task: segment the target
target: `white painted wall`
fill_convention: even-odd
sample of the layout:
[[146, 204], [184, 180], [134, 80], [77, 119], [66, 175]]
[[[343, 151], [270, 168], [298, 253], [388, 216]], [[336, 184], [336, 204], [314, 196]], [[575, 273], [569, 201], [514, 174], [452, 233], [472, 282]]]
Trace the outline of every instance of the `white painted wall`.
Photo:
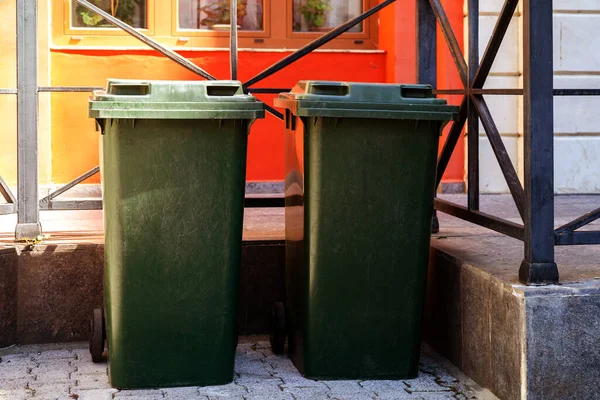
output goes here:
[[[600, 193], [600, 97], [555, 97], [555, 193]], [[600, 26], [600, 0], [554, 0], [554, 88], [600, 88], [600, 41], [596, 40], [595, 27]], [[522, 34], [521, 5], [511, 23], [485, 88], [522, 88]], [[522, 149], [522, 98], [518, 96], [487, 96], [486, 98], [508, 151], [519, 174], [523, 174]], [[482, 127], [480, 127], [480, 158], [481, 170], [480, 185], [482, 193], [508, 193], [508, 188]], [[483, 55], [503, 4], [505, 0], [480, 0], [480, 36], [480, 57]], [[466, 18], [465, 27], [469, 24]], [[465, 5], [465, 18], [467, 14]]]

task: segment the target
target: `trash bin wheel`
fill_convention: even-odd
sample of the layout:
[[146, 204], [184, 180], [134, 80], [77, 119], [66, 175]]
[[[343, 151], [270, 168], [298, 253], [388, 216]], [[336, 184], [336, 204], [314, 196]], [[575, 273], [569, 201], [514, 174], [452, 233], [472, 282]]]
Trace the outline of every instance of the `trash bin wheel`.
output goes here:
[[437, 218], [437, 214], [434, 210], [434, 213], [432, 217], [432, 220], [431, 233], [439, 233], [440, 228], [439, 221], [438, 216]]
[[97, 307], [93, 312], [90, 325], [90, 331], [89, 348], [93, 362], [96, 363], [104, 361], [103, 357], [104, 347], [104, 343], [106, 338], [105, 331], [105, 327], [102, 309]]
[[286, 329], [285, 308], [283, 302], [275, 302], [273, 305], [270, 317], [270, 342], [272, 350], [274, 354], [283, 354], [286, 337]]

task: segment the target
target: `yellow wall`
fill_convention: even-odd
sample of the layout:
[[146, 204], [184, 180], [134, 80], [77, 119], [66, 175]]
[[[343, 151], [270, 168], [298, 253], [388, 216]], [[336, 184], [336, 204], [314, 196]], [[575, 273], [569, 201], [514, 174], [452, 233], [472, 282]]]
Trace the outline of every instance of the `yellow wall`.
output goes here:
[[[0, 156], [0, 174], [10, 186], [15, 186], [17, 177], [16, 126], [16, 95], [2, 94], [0, 98]], [[2, 51], [0, 55], [0, 87], [14, 89], [16, 88], [16, 0], [5, 0], [0, 3], [0, 47]], [[50, 98], [48, 94], [41, 94], [39, 101], [39, 175], [41, 184], [49, 184], [51, 180], [50, 111]], [[39, 52], [39, 86], [49, 86], [50, 79], [49, 56], [49, 37], [48, 10], [49, 1], [40, 0], [38, 8]]]

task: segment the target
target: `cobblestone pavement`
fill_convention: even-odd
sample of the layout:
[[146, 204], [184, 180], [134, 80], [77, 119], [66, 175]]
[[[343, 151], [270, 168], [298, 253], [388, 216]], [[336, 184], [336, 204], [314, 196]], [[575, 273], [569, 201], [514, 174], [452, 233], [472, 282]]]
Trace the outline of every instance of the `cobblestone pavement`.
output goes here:
[[149, 390], [121, 391], [110, 388], [106, 371], [106, 363], [93, 364], [86, 346], [80, 343], [75, 345], [27, 346], [0, 350], [0, 399], [5, 400], [37, 399], [98, 400], [121, 399], [125, 400], [184, 399], [247, 399], [276, 400], [349, 399], [353, 400], [380, 399], [390, 400], [419, 399], [429, 400], [448, 399], [496, 399], [490, 392], [481, 388], [424, 345], [419, 377], [412, 380], [388, 381], [315, 381], [303, 378], [297, 371], [287, 356], [273, 355], [267, 341], [249, 341], [238, 345], [236, 358], [234, 382], [225, 386], [176, 388]]

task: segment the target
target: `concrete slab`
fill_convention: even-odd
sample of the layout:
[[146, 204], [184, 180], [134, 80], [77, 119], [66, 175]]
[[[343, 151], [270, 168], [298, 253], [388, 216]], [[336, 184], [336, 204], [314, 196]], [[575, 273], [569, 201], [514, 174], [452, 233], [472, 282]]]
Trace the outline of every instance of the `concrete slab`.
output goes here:
[[[502, 399], [599, 399], [600, 361], [600, 246], [582, 246], [556, 247], [556, 258], [561, 278], [560, 285], [526, 287], [518, 282], [518, 269], [523, 256], [523, 246], [521, 242], [440, 213], [440, 232], [432, 238], [425, 319], [425, 338], [437, 350], [479, 383], [490, 389]], [[598, 207], [600, 196], [558, 196], [555, 201], [556, 215], [555, 225], [559, 226]], [[482, 210], [494, 215], [521, 222], [510, 196], [482, 196]], [[443, 196], [459, 204], [466, 204], [466, 196]], [[596, 221], [584, 229], [600, 230], [600, 223]]]

